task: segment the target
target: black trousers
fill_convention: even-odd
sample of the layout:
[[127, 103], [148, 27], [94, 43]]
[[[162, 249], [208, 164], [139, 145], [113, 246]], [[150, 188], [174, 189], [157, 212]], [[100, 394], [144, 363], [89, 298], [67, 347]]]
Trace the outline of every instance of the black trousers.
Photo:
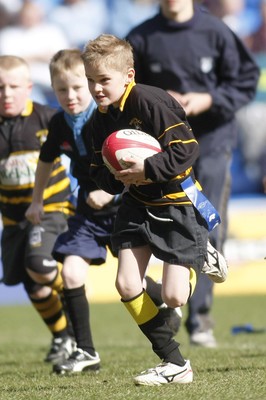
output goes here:
[[[194, 166], [195, 174], [203, 189], [204, 193], [218, 211], [222, 220], [221, 224], [212, 231], [209, 236], [210, 241], [217, 250], [223, 253], [223, 246], [226, 238], [227, 230], [227, 214], [228, 202], [231, 190], [231, 174], [230, 170], [232, 158], [232, 144], [214, 147], [212, 143], [208, 143], [207, 136], [201, 145], [199, 140], [201, 155]], [[189, 334], [195, 331], [199, 326], [198, 314], [209, 314], [213, 301], [213, 289], [214, 283], [204, 274], [200, 274], [195, 291], [188, 304], [188, 317], [185, 323], [186, 328]]]

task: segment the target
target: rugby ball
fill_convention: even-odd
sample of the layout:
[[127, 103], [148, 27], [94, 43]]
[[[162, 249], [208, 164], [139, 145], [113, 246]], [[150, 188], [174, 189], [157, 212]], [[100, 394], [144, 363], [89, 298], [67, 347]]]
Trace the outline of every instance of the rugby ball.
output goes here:
[[131, 129], [123, 129], [114, 132], [107, 137], [104, 142], [102, 148], [102, 154], [103, 160], [105, 164], [109, 169], [113, 173], [129, 167], [131, 164], [122, 160], [126, 157], [130, 157], [140, 159], [145, 159], [157, 153], [162, 151], [159, 142], [155, 138], [148, 134], [139, 130]]

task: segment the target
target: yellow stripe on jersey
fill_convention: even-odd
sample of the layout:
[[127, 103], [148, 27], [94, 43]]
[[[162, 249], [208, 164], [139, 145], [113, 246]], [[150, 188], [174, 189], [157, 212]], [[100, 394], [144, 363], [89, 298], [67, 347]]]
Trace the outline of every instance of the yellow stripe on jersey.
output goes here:
[[[186, 140], [176, 139], [178, 140], [173, 140], [168, 143], [168, 146], [171, 146], [172, 144], [181, 143], [185, 144], [189, 144], [195, 142], [193, 143], [198, 143], [198, 142], [195, 138], [191, 138], [191, 139]], [[167, 128], [158, 138], [159, 141], [169, 130], [170, 130], [183, 125], [184, 126], [187, 128], [188, 128], [186, 124], [183, 122], [176, 124]]]
[[176, 127], [184, 125], [185, 127], [185, 123], [183, 122], [176, 124], [165, 129], [165, 130], [158, 138], [158, 140], [162, 138], [165, 134], [165, 133], [171, 129], [176, 128]]
[[[47, 212], [59, 212], [64, 214], [67, 216], [71, 216], [75, 214], [75, 209], [74, 205], [70, 202], [69, 201], [65, 201], [65, 202], [56, 203], [52, 203], [44, 206], [44, 211]], [[4, 226], [14, 226], [18, 224], [18, 222], [14, 220], [12, 220], [4, 216], [2, 216], [2, 222]]]
[[64, 202], [56, 203], [45, 204], [43, 208], [44, 212], [61, 212], [65, 214], [66, 215], [74, 215], [75, 211], [75, 208], [71, 202], [67, 201]]
[[14, 226], [18, 224], [17, 221], [12, 220], [4, 216], [2, 216], [2, 222], [4, 226]]
[[68, 177], [64, 178], [64, 179], [45, 189], [43, 197], [44, 200], [46, 200], [55, 194], [60, 192], [67, 188], [70, 184], [70, 181]]
[[[182, 192], [171, 193], [164, 196], [163, 197], [163, 198], [174, 199], [172, 200], [177, 199], [184, 197], [186, 197], [186, 196], [185, 192], [182, 191]], [[202, 191], [202, 188], [198, 181], [196, 181], [195, 184], [197, 188], [201, 191]], [[191, 204], [191, 202], [188, 203]]]
[[16, 191], [20, 190], [24, 190], [31, 189], [34, 187], [34, 183], [33, 182], [29, 184], [20, 184], [15, 186], [5, 185], [0, 185], [0, 189], [6, 191], [16, 190]]
[[[189, 127], [183, 122], [176, 124], [165, 129], [165, 130], [162, 134], [162, 135], [158, 137], [158, 140], [164, 136], [168, 131], [182, 125], [186, 127], [187, 128]], [[198, 143], [196, 139], [194, 138], [192, 139], [187, 140], [189, 141], [185, 141], [179, 140], [179, 142], [188, 143], [194, 142]]]
[[3, 203], [8, 204], [15, 205], [23, 203], [31, 203], [31, 196], [23, 197], [10, 198], [5, 196], [1, 196], [0, 194], [0, 202]]
[[[59, 182], [58, 182], [46, 189], [45, 190], [43, 199], [46, 200], [65, 189], [70, 185], [70, 181], [68, 177], [65, 178]], [[12, 198], [5, 196], [0, 195], [0, 201], [1, 203], [14, 205], [24, 203], [28, 203], [30, 204], [32, 200], [32, 196], [19, 196]]]
[[[70, 183], [69, 178], [67, 177], [62, 180], [61, 181], [56, 183], [45, 190], [44, 200], [46, 200], [59, 193], [62, 192], [69, 187]], [[30, 204], [32, 200], [32, 196], [19, 196], [11, 198], [6, 196], [0, 195], [0, 202], [4, 204], [14, 205], [25, 204]], [[52, 210], [55, 211], [62, 210], [62, 208], [68, 208], [72, 209], [69, 213], [69, 211], [64, 211], [65, 214], [72, 215], [73, 205], [68, 201], [62, 202], [63, 201], [55, 203], [54, 204], [54, 205], [49, 204], [45, 205], [45, 209], [49, 208], [50, 213]]]
[[182, 173], [181, 173], [177, 175], [168, 182], [173, 182], [173, 181], [182, 179], [191, 174], [192, 170], [192, 167], [189, 167], [187, 170]]
[[173, 140], [168, 143], [169, 146], [173, 145], [171, 144], [181, 143], [185, 144], [194, 143], [192, 142], [198, 143], [196, 139], [183, 140], [179, 139], [177, 140]]

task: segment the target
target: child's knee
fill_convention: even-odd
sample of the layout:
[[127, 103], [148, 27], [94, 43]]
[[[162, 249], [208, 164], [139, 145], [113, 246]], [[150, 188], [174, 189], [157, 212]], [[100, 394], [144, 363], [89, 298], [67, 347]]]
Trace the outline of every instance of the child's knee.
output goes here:
[[123, 276], [118, 276], [115, 282], [115, 286], [121, 298], [125, 300], [134, 298], [136, 296], [143, 291], [142, 283], [139, 279], [135, 281], [129, 280]]
[[189, 297], [189, 293], [183, 293], [181, 294], [176, 294], [171, 296], [163, 295], [162, 298], [164, 302], [168, 307], [173, 308], [180, 307], [184, 306], [187, 302]]
[[116, 289], [121, 297], [124, 299], [125, 299], [131, 296], [128, 294], [132, 292], [131, 291], [130, 285], [127, 284], [126, 280], [122, 277], [118, 275], [116, 279], [115, 284]]

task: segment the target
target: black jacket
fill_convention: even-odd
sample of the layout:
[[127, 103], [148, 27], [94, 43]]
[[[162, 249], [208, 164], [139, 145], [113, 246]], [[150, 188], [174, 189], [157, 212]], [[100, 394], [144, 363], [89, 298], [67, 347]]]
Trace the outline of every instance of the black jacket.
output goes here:
[[[187, 117], [196, 138], [216, 130], [219, 131], [220, 141], [230, 141], [233, 135], [227, 124], [234, 120], [236, 111], [251, 101], [255, 95], [259, 73], [259, 69], [249, 51], [235, 34], [222, 21], [196, 6], [193, 18], [185, 23], [179, 23], [165, 18], [161, 13], [139, 25], [128, 34], [127, 39], [133, 47], [135, 60], [136, 82], [157, 86], [166, 90], [172, 90], [180, 93], [195, 92], [209, 92], [214, 100], [211, 109], [195, 117]], [[220, 131], [223, 125], [227, 126], [225, 130]]]

